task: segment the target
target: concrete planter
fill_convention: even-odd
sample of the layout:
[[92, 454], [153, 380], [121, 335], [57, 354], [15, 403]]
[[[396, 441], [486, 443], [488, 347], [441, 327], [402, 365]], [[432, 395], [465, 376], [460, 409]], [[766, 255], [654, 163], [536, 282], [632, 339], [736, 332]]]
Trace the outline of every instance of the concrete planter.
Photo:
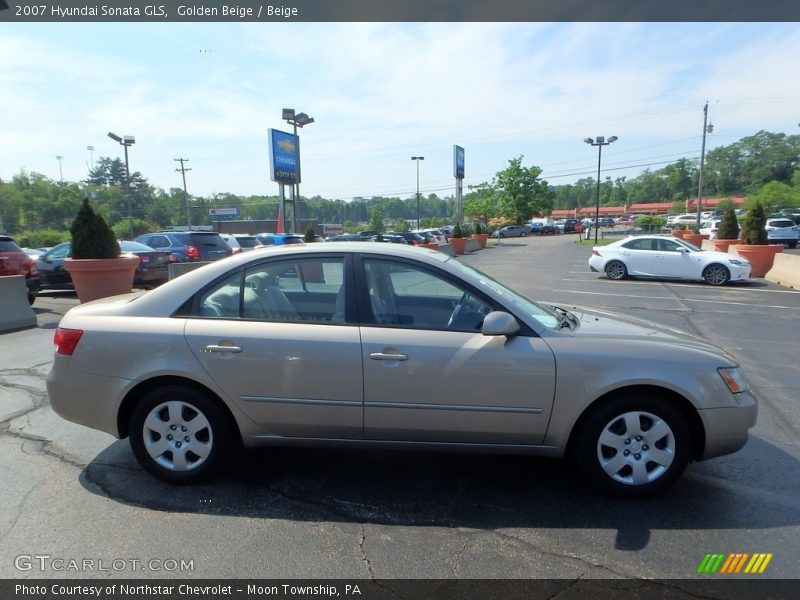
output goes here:
[[65, 259], [64, 268], [70, 273], [78, 298], [82, 303], [89, 302], [96, 299], [131, 292], [135, 273], [140, 259], [136, 256], [123, 256], [112, 259]]
[[473, 234], [473, 238], [477, 240], [478, 240], [481, 249], [487, 248], [486, 247], [488, 241], [489, 235], [490, 234]]
[[737, 244], [734, 247], [739, 256], [748, 260], [751, 264], [751, 277], [764, 277], [772, 268], [774, 260], [776, 254], [783, 251], [783, 246], [775, 244], [767, 245], [755, 245]]
[[465, 254], [466, 248], [467, 238], [460, 238], [450, 237], [450, 244], [452, 245], [453, 249], [457, 255], [461, 255]]

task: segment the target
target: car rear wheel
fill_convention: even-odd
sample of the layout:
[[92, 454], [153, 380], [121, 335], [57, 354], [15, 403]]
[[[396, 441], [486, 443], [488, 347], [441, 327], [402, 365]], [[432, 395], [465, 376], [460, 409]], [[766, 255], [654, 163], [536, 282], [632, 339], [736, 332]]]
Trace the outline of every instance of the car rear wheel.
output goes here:
[[235, 431], [230, 418], [222, 407], [206, 394], [193, 388], [178, 386], [168, 386], [147, 393], [133, 410], [130, 425], [130, 440], [134, 454], [141, 465], [154, 476], [171, 483], [190, 484], [204, 480], [216, 470], [229, 455], [232, 448]]
[[633, 393], [620, 396], [603, 403], [586, 418], [576, 436], [575, 448], [577, 461], [585, 476], [598, 487], [613, 494], [627, 496], [643, 496], [663, 490], [672, 484], [682, 475], [692, 455], [691, 440], [686, 420], [678, 409], [661, 397]]
[[708, 284], [717, 286], [727, 283], [730, 279], [730, 272], [724, 265], [718, 264], [711, 264], [704, 269], [703, 274], [703, 278]]
[[609, 279], [615, 280], [619, 280], [624, 279], [627, 275], [627, 270], [625, 265], [621, 261], [613, 260], [608, 263], [605, 267], [605, 271], [606, 275]]

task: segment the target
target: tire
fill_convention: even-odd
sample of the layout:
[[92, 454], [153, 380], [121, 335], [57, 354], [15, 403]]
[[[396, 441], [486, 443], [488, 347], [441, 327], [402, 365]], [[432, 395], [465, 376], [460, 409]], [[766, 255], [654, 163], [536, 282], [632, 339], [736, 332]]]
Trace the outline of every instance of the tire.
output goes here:
[[723, 285], [730, 280], [730, 272], [724, 265], [713, 263], [705, 268], [702, 275], [704, 280], [710, 285], [717, 286]]
[[222, 406], [208, 395], [195, 389], [182, 386], [168, 386], [148, 392], [138, 403], [132, 412], [129, 431], [132, 449], [139, 463], [149, 472], [158, 478], [174, 484], [193, 484], [203, 481], [213, 474], [230, 455], [237, 432], [230, 417]]
[[626, 266], [621, 261], [613, 260], [606, 264], [604, 271], [606, 275], [609, 279], [615, 280], [619, 280], [624, 279], [628, 275]]
[[38, 294], [31, 294], [29, 293], [27, 297], [30, 305], [33, 305], [36, 299], [37, 295]]
[[615, 495], [633, 497], [646, 496], [666, 489], [682, 475], [692, 456], [692, 444], [688, 425], [682, 413], [665, 398], [645, 392], [624, 394], [603, 402], [588, 415], [576, 433], [575, 458], [583, 474], [599, 489]]

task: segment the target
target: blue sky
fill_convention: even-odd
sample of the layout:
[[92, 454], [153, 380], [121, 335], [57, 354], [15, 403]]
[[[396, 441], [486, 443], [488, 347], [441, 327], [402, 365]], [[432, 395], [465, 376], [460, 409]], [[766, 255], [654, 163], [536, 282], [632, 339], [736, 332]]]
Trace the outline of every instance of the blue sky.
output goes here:
[[710, 101], [709, 117], [715, 127], [707, 148], [728, 144], [762, 129], [800, 135], [800, 83], [795, 62], [800, 54], [800, 24], [500, 23], [263, 23], [63, 24], [0, 23], [0, 177], [6, 180], [23, 169], [59, 179], [59, 154], [66, 181], [85, 179], [90, 156], [87, 145], [94, 145], [94, 156], [122, 156], [122, 148], [105, 135], [108, 131], [137, 137], [130, 154], [131, 169], [141, 171], [153, 185], [167, 189], [182, 186], [173, 158], [190, 158], [187, 183], [190, 194], [207, 197], [215, 193], [276, 195], [278, 185], [268, 179], [267, 129], [291, 130], [280, 118], [284, 106], [307, 112], [317, 122], [301, 130], [302, 194], [344, 199], [382, 195], [411, 196], [417, 183], [413, 154], [426, 157], [419, 170], [422, 193], [453, 194], [452, 145], [466, 148], [466, 186], [488, 180], [512, 158], [524, 155], [524, 164], [541, 166], [549, 183], [560, 184], [595, 176], [597, 151], [581, 141], [588, 136], [619, 136], [619, 141], [603, 152], [604, 175], [634, 177], [649, 163], [654, 170], [681, 157], [699, 157], [704, 101]]

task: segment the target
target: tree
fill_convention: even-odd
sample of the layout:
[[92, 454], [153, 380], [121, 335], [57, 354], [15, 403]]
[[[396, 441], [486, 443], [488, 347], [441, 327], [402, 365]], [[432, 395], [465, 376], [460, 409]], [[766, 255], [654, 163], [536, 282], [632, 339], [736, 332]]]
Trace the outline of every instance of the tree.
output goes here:
[[376, 231], [378, 234], [382, 234], [385, 230], [384, 225], [384, 214], [382, 210], [379, 206], [373, 206], [370, 212], [370, 217], [368, 227], [369, 231], [370, 230]]
[[95, 213], [90, 204], [88, 196], [83, 199], [82, 205], [70, 229], [72, 238], [71, 247], [71, 258], [76, 259], [106, 259], [117, 258], [121, 252], [113, 232], [101, 215]]
[[766, 219], [766, 215], [763, 207], [760, 202], [756, 201], [754, 207], [749, 210], [745, 218], [742, 230], [742, 239], [745, 245], [763, 245], [767, 244]]
[[717, 235], [718, 239], [730, 240], [734, 240], [738, 238], [739, 234], [739, 227], [733, 206], [729, 205], [725, 209], [722, 219], [718, 228]]
[[494, 185], [501, 196], [505, 214], [509, 216], [517, 223], [521, 223], [535, 214], [549, 214], [552, 210], [554, 194], [549, 188], [547, 182], [539, 179], [542, 169], [536, 166], [526, 167], [522, 165], [523, 155], [518, 158], [509, 160], [509, 164], [507, 168], [497, 173], [494, 180]]

